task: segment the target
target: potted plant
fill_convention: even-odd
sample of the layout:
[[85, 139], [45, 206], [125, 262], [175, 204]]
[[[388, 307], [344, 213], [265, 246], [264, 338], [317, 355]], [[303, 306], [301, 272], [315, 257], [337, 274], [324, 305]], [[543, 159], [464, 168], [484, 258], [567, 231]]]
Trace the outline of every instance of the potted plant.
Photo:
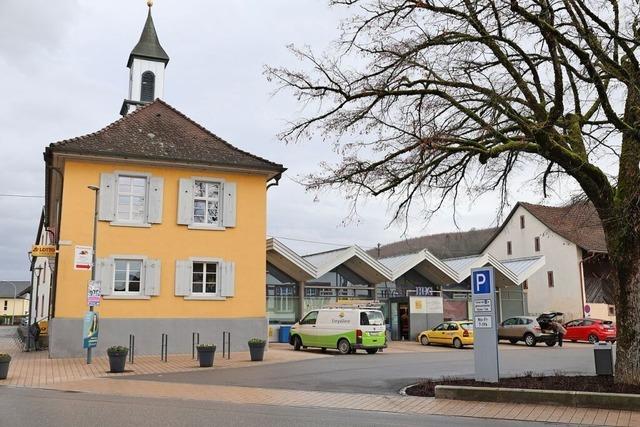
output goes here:
[[216, 346], [212, 344], [198, 344], [196, 348], [197, 348], [199, 362], [201, 367], [212, 367], [213, 365], [216, 348]]
[[124, 372], [126, 362], [126, 358], [128, 353], [128, 348], [121, 346], [108, 347], [107, 352], [109, 359], [110, 372], [115, 373]]
[[0, 380], [6, 379], [7, 378], [11, 357], [9, 354], [0, 353]]
[[262, 361], [264, 356], [264, 352], [266, 341], [261, 339], [253, 338], [248, 341], [249, 350], [250, 348], [251, 361]]

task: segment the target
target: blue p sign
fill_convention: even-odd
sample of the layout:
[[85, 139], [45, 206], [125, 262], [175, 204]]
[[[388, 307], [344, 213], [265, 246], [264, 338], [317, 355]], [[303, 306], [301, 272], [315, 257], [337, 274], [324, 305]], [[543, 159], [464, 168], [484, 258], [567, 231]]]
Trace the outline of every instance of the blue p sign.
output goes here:
[[475, 294], [487, 294], [491, 293], [491, 274], [490, 270], [477, 270], [472, 272], [472, 292]]

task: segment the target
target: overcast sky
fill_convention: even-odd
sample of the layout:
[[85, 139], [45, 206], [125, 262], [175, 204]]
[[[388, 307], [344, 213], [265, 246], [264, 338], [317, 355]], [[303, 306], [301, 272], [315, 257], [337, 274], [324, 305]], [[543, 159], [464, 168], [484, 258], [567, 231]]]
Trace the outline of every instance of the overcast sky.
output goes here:
[[[263, 75], [264, 64], [297, 67], [297, 61], [286, 49], [287, 44], [308, 45], [320, 52], [330, 48], [330, 42], [339, 35], [339, 20], [349, 14], [349, 10], [330, 8], [326, 0], [213, 1], [195, 0], [155, 0], [153, 15], [160, 42], [171, 58], [165, 77], [164, 100], [236, 146], [285, 165], [289, 169], [279, 186], [269, 190], [268, 232], [301, 253], [330, 249], [339, 245], [358, 244], [366, 249], [403, 238], [456, 230], [450, 204], [428, 224], [418, 215], [413, 216], [405, 231], [404, 225], [389, 225], [390, 213], [385, 200], [372, 200], [360, 206], [357, 220], [345, 222], [350, 206], [338, 192], [307, 193], [295, 178], [318, 170], [318, 162], [335, 158], [329, 143], [316, 140], [296, 145], [284, 145], [275, 135], [301, 114], [300, 107], [288, 94], [273, 95], [274, 87]], [[0, 9], [0, 280], [29, 278], [27, 254], [34, 240], [43, 199], [36, 197], [6, 197], [7, 194], [41, 196], [44, 192], [44, 174], [43, 149], [49, 143], [95, 131], [119, 118], [118, 112], [128, 89], [127, 57], [139, 38], [146, 16], [145, 0], [74, 1], [70, 0], [1, 0]], [[457, 225], [464, 230], [496, 225], [496, 198], [487, 196], [472, 204], [458, 205]], [[513, 198], [537, 202], [542, 200], [524, 187]], [[330, 243], [312, 244], [284, 238]]]

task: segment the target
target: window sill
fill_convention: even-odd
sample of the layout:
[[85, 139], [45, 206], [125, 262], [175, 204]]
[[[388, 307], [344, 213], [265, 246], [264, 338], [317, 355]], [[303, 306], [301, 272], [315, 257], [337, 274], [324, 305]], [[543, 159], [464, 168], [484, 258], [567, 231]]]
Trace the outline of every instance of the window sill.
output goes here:
[[186, 296], [185, 295], [184, 300], [191, 300], [196, 301], [200, 300], [207, 301], [224, 301], [228, 298], [224, 297], [216, 296], [195, 296], [191, 295], [193, 296]]
[[225, 227], [211, 225], [201, 224], [190, 224], [189, 226], [188, 224], [188, 229], [199, 230], [205, 230], [224, 231]]
[[151, 298], [150, 296], [146, 295], [106, 295], [102, 297], [104, 298], [102, 299], [122, 300], [150, 300]]
[[147, 228], [151, 228], [152, 225], [148, 223], [133, 223], [123, 222], [113, 221], [109, 224], [113, 226], [124, 227]]

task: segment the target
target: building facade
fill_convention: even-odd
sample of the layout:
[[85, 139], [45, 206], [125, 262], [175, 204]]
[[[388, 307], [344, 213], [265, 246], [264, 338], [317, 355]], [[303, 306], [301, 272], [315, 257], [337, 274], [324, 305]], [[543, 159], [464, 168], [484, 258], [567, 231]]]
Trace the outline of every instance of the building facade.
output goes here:
[[223, 331], [232, 333], [232, 350], [246, 349], [249, 338], [266, 336], [267, 318], [263, 295], [265, 284], [266, 193], [268, 184], [276, 181], [284, 170], [282, 166], [238, 149], [210, 132], [161, 100], [163, 72], [169, 58], [160, 46], [150, 12], [140, 40], [129, 59], [131, 82], [128, 99], [124, 101], [121, 119], [94, 133], [52, 144], [45, 151], [47, 174], [44, 224], [58, 246], [56, 266], [52, 274], [49, 351], [52, 357], [77, 356], [83, 353], [82, 340], [83, 317], [87, 311], [88, 284], [92, 277], [90, 256], [94, 235], [96, 240], [94, 275], [102, 297], [98, 307], [99, 323], [98, 353], [113, 345], [127, 345], [130, 334], [135, 336], [136, 352], [144, 354], [159, 352], [162, 334], [168, 334], [169, 353], [188, 353], [191, 349], [192, 332], [199, 332], [201, 342], [220, 343]]

